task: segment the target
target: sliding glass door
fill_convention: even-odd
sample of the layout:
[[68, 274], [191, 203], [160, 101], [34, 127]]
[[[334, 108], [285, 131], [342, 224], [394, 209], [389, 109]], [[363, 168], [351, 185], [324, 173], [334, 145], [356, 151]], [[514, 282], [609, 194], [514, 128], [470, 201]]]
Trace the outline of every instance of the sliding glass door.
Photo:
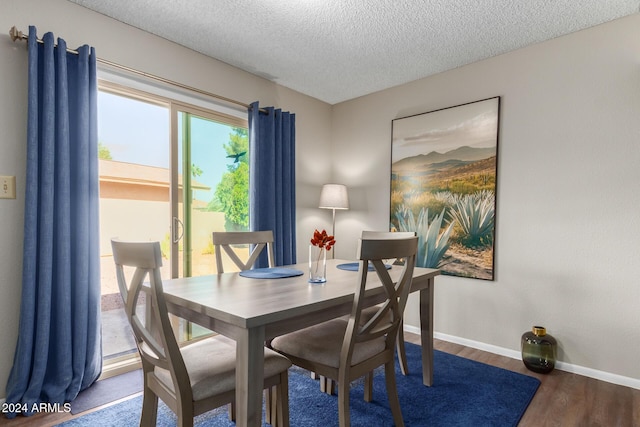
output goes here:
[[[211, 236], [213, 231], [248, 230], [248, 140], [246, 126], [242, 121], [233, 121], [228, 118], [181, 105], [175, 105], [177, 122], [176, 128], [178, 165], [177, 172], [180, 191], [178, 195], [179, 204], [174, 221], [180, 228], [174, 239], [176, 257], [172, 258], [174, 263], [174, 270], [179, 272], [180, 277], [202, 276], [216, 273], [214, 249]], [[184, 339], [192, 339], [211, 332], [183, 320]]]
[[[246, 120], [111, 84], [103, 83], [100, 88], [98, 104], [100, 157], [100, 204], [102, 271], [103, 354], [105, 367], [134, 357], [137, 353], [124, 313], [116, 281], [109, 239], [116, 237], [126, 240], [160, 241], [163, 257], [163, 278], [198, 276], [215, 273], [215, 258], [211, 241], [211, 231], [246, 230], [248, 226], [248, 144]], [[180, 340], [187, 340], [209, 332], [176, 318], [174, 325]]]
[[248, 140], [246, 128], [242, 122], [230, 123], [230, 118], [218, 116], [191, 108], [177, 105], [177, 129], [178, 177], [182, 191], [179, 195], [178, 219], [176, 223], [181, 225], [181, 245], [178, 251], [177, 265], [181, 277], [199, 276], [216, 273], [215, 260], [211, 236], [212, 231], [248, 230]]
[[[121, 90], [101, 88], [98, 98], [99, 179], [100, 185], [100, 241], [101, 261], [103, 357], [105, 366], [112, 362], [119, 362], [137, 354], [135, 343], [123, 310], [123, 303], [117, 285], [110, 243], [111, 238], [144, 241], [157, 240], [161, 242], [163, 255], [169, 261], [171, 257], [170, 236], [171, 231], [169, 220], [171, 212], [170, 193], [171, 180], [170, 171], [170, 109], [168, 104], [160, 100]], [[162, 278], [171, 278], [170, 261], [163, 266]]]

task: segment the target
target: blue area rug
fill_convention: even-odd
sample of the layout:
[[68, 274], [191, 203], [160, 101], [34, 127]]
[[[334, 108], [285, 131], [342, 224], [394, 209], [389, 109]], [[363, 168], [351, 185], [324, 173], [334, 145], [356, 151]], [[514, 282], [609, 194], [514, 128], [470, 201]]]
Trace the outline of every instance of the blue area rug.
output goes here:
[[[538, 379], [438, 351], [434, 354], [434, 383], [432, 387], [422, 385], [420, 350], [418, 346], [407, 342], [406, 346], [410, 375], [402, 376], [396, 363], [397, 384], [405, 425], [409, 427], [426, 426], [516, 426], [534, 395], [540, 383]], [[297, 368], [291, 368], [289, 378], [290, 400], [290, 423], [292, 427], [323, 427], [338, 426], [338, 412], [337, 397], [324, 394], [319, 391], [319, 385], [307, 372]], [[394, 426], [385, 391], [384, 372], [379, 368], [374, 379], [374, 400], [369, 403], [363, 401], [363, 381], [353, 383], [351, 390], [351, 415], [352, 425], [373, 427]], [[128, 427], [138, 425], [142, 398], [138, 397], [61, 424], [65, 427], [84, 426], [101, 426]], [[225, 406], [196, 418], [196, 426], [231, 427], [236, 425], [228, 420]], [[160, 402], [157, 425], [161, 427], [175, 426], [176, 416]]]

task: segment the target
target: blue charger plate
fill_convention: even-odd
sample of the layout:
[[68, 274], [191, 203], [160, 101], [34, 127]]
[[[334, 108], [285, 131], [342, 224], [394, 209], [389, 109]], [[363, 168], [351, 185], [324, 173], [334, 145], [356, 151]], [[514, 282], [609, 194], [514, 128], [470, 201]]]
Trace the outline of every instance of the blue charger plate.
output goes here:
[[[340, 269], [350, 271], [358, 271], [359, 269], [359, 262], [354, 262], [352, 263], [346, 263], [337, 265], [337, 268]], [[372, 264], [368, 264], [368, 271], [374, 271], [375, 269]], [[392, 266], [388, 264], [384, 264], [387, 270], [391, 269]]]
[[243, 277], [254, 278], [266, 279], [273, 278], [283, 278], [299, 276], [304, 274], [303, 271], [295, 269], [278, 267], [273, 267], [271, 268], [261, 268], [249, 270], [242, 271], [238, 274]]

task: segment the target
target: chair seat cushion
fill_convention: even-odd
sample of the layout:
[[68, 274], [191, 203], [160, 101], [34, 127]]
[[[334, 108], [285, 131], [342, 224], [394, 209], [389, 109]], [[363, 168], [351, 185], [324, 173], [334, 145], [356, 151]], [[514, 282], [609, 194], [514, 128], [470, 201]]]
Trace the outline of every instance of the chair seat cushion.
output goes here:
[[[235, 389], [236, 345], [234, 341], [222, 336], [215, 336], [185, 346], [181, 350], [192, 388], [194, 400], [199, 400]], [[291, 362], [285, 357], [272, 350], [265, 348], [264, 371], [264, 379], [284, 372], [291, 366]], [[168, 370], [156, 368], [155, 373], [158, 378], [173, 391], [172, 381]]]
[[[274, 338], [271, 344], [274, 349], [284, 354], [335, 368], [339, 368], [340, 354], [348, 322], [348, 317], [342, 317]], [[385, 350], [385, 337], [379, 339], [355, 344], [352, 360], [352, 365], [357, 364]]]

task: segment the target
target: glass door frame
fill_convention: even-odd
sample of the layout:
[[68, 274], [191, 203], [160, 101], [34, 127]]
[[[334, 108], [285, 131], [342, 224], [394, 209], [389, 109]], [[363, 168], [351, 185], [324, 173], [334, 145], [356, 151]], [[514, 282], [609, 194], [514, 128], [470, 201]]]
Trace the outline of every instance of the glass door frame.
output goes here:
[[[188, 117], [194, 116], [203, 119], [213, 121], [234, 127], [248, 128], [248, 120], [226, 114], [205, 109], [191, 104], [175, 101], [170, 101], [170, 117], [171, 149], [170, 153], [171, 171], [170, 199], [171, 207], [171, 277], [176, 278], [180, 276], [180, 268], [179, 243], [183, 241], [183, 256], [184, 264], [191, 259], [186, 255], [190, 237], [191, 224], [190, 220], [191, 168], [192, 163], [191, 155], [190, 138], [185, 138], [180, 154], [179, 116], [182, 113], [186, 113]], [[182, 210], [183, 221], [180, 220], [180, 202], [179, 198], [180, 168], [179, 162], [182, 156], [182, 193], [183, 197]], [[183, 277], [189, 277], [191, 273], [191, 265], [182, 265]], [[183, 137], [190, 136], [189, 127], [182, 129]]]
[[[171, 102], [169, 99], [141, 90], [107, 80], [98, 79], [98, 90], [107, 93], [137, 101], [161, 107], [166, 109], [169, 116], [171, 111]], [[106, 364], [103, 358], [103, 371], [99, 379], [104, 379], [140, 368], [141, 368], [141, 361], [137, 350], [134, 345], [133, 352], [108, 359]], [[169, 185], [171, 191], [171, 182]]]
[[[192, 269], [192, 232], [191, 210], [192, 202], [192, 167], [193, 161], [191, 154], [191, 118], [195, 117], [199, 119], [208, 120], [235, 127], [248, 128], [248, 120], [214, 112], [181, 102], [171, 102], [170, 111], [171, 121], [170, 125], [171, 141], [170, 161], [171, 179], [170, 191], [171, 213], [171, 277], [191, 277]], [[187, 341], [204, 336], [194, 332], [192, 323], [182, 319], [175, 318], [174, 328], [181, 333], [183, 341]], [[182, 178], [182, 213], [180, 207], [180, 178]], [[179, 124], [181, 116], [185, 117], [181, 130]], [[182, 258], [180, 254], [180, 243], [182, 243]], [[179, 143], [182, 137], [182, 145]], [[179, 176], [182, 169], [182, 177]]]

